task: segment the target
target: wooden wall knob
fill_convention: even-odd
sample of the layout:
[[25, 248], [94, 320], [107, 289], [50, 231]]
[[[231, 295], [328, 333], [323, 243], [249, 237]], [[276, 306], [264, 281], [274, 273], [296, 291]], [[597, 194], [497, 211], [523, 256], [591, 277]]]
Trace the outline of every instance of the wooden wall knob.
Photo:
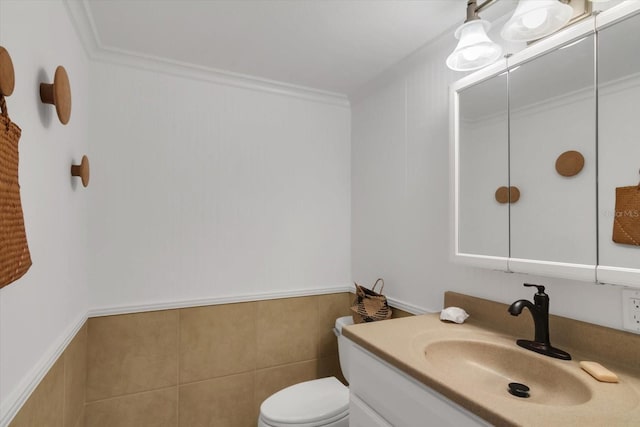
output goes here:
[[518, 201], [520, 197], [520, 192], [518, 188], [514, 186], [508, 187], [502, 186], [497, 189], [495, 193], [495, 198], [497, 202], [503, 204], [510, 203], [514, 203]]
[[67, 124], [70, 118], [72, 101], [71, 98], [71, 91], [68, 76], [64, 67], [58, 66], [55, 72], [53, 84], [41, 83], [40, 86], [40, 97], [42, 102], [55, 105], [57, 114], [59, 119], [62, 124]]
[[584, 165], [584, 157], [580, 152], [576, 151], [566, 151], [559, 156], [556, 161], [555, 167], [557, 172], [561, 175], [567, 177], [575, 176], [583, 169]]
[[7, 50], [0, 46], [0, 93], [4, 96], [10, 96], [13, 92], [15, 85], [15, 77], [13, 65], [11, 58]]
[[90, 169], [88, 157], [85, 154], [82, 158], [80, 165], [71, 165], [71, 175], [74, 176], [80, 177], [84, 187], [88, 187], [90, 176]]

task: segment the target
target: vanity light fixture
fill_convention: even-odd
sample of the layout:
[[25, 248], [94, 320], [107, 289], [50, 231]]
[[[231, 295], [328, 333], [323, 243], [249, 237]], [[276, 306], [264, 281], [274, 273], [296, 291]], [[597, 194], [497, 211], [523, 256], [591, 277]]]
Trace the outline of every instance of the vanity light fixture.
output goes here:
[[[455, 32], [455, 37], [460, 40], [454, 51], [446, 60], [447, 65], [450, 69], [458, 71], [468, 71], [482, 68], [496, 61], [502, 54], [502, 47], [489, 39], [487, 32], [490, 27], [490, 22], [480, 19], [478, 13], [498, 0], [486, 0], [478, 6], [477, 0], [467, 0], [467, 17], [465, 21]], [[539, 39], [553, 33], [566, 25], [573, 15], [573, 8], [567, 4], [570, 0], [520, 0], [512, 16], [501, 30], [501, 37], [506, 40], [513, 41], [531, 41]]]
[[496, 0], [489, 0], [479, 7], [476, 0], [468, 0], [467, 7], [467, 19], [456, 31], [454, 36], [460, 40], [453, 53], [449, 55], [446, 61], [448, 67], [453, 70], [460, 71], [467, 71], [479, 69], [496, 61], [502, 54], [502, 47], [490, 40], [487, 34], [491, 24], [488, 21], [480, 19], [478, 12], [482, 7]]

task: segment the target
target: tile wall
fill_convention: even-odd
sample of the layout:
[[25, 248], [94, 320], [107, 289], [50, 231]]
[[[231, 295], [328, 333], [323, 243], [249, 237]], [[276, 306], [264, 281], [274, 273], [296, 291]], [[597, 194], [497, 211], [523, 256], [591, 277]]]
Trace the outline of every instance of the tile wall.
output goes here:
[[[332, 331], [336, 317], [350, 314], [349, 307], [354, 295], [349, 293], [334, 294], [179, 309], [90, 318], [51, 369], [12, 422], [9, 427], [105, 427], [178, 426], [255, 427], [261, 402], [276, 391], [299, 382], [333, 375], [345, 382], [340, 372], [336, 339]], [[403, 317], [410, 314], [394, 308], [394, 317]]]
[[349, 314], [350, 293], [335, 294], [210, 306], [92, 318], [88, 322], [86, 413], [86, 426], [214, 426], [255, 427], [261, 402], [275, 391], [297, 382], [339, 374], [337, 344], [332, 328], [337, 317]]
[[87, 327], [85, 323], [46, 375], [10, 424], [10, 427], [82, 427], [84, 423], [84, 410], [86, 373]]

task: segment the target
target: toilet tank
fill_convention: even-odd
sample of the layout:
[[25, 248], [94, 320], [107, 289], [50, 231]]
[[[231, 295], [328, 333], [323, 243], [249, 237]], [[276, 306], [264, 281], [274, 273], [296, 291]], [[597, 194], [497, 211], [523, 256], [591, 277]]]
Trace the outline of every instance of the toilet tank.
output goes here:
[[336, 319], [335, 324], [334, 333], [337, 337], [338, 342], [339, 358], [340, 366], [344, 377], [349, 383], [349, 360], [351, 344], [351, 341], [342, 336], [342, 327], [345, 326], [354, 324], [352, 316], [345, 316]]

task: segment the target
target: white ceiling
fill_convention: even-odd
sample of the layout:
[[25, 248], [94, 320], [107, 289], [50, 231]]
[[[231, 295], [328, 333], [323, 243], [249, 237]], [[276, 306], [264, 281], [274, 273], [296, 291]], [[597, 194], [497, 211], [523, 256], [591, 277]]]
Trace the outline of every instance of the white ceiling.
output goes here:
[[389, 67], [445, 31], [461, 23], [465, 17], [466, 0], [189, 0], [92, 0], [86, 2], [99, 43], [103, 48], [162, 58], [208, 68], [228, 71], [348, 95]]

